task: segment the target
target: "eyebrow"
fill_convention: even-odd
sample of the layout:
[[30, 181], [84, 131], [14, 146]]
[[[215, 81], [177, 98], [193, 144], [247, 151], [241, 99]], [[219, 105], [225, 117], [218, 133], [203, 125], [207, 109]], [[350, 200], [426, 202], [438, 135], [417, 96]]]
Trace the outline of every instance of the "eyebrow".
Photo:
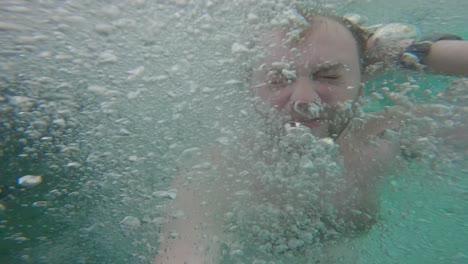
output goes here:
[[346, 65], [340, 62], [331, 62], [327, 61], [325, 62], [317, 64], [316, 71], [322, 71], [327, 70], [327, 71], [331, 70], [335, 70], [336, 71], [346, 69]]
[[[309, 69], [313, 69], [313, 72], [328, 71], [341, 71], [345, 70], [348, 66], [345, 64], [341, 62], [324, 61], [316, 65], [309, 65]], [[261, 67], [257, 67], [254, 71], [259, 71], [265, 73], [267, 73], [273, 70], [276, 71], [280, 71], [280, 70], [289, 68], [287, 63], [281, 62], [275, 62], [271, 63], [264, 63], [259, 66]]]

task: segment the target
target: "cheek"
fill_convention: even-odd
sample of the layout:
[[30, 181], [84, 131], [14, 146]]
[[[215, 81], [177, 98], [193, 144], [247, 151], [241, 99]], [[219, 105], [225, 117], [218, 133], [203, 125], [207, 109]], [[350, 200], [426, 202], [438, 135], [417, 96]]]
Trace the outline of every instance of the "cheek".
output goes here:
[[[322, 101], [332, 106], [344, 101], [354, 100], [358, 95], [359, 87], [354, 85], [349, 84], [349, 85], [342, 83], [338, 84], [332, 83], [328, 83], [324, 82], [326, 83], [321, 83], [317, 85], [318, 87], [317, 91]], [[355, 88], [349, 89], [350, 86]]]
[[263, 88], [258, 88], [255, 95], [271, 105], [277, 107], [281, 109], [287, 104], [291, 95], [290, 89], [287, 87], [276, 89], [268, 87], [261, 87]]
[[342, 102], [355, 100], [359, 95], [360, 88], [361, 84], [361, 77], [359, 72], [350, 73], [350, 74], [346, 77], [344, 82], [340, 84], [337, 88], [336, 96], [337, 102]]
[[331, 83], [325, 82], [321, 82], [317, 84], [317, 93], [319, 94], [321, 101], [329, 105], [335, 105], [341, 101], [342, 101], [344, 97], [342, 93], [342, 92], [344, 88], [342, 84]]

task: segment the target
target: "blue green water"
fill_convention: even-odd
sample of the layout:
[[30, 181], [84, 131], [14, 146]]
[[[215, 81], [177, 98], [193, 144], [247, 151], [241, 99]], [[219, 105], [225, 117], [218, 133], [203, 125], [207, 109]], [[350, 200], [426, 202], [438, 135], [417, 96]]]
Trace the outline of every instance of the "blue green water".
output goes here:
[[[355, 248], [361, 252], [360, 263], [468, 263], [468, 257], [466, 248], [468, 244], [467, 235], [468, 199], [467, 160], [463, 151], [453, 153], [457, 157], [450, 162], [443, 162], [444, 157], [435, 158], [442, 163], [438, 167], [425, 163], [414, 162], [409, 164], [408, 168], [400, 171], [395, 175], [388, 177], [382, 187], [380, 199], [380, 213], [381, 221], [368, 235], [357, 242]], [[431, 89], [431, 97], [420, 89], [409, 94], [413, 103], [427, 103], [434, 102], [433, 96], [443, 92], [456, 77], [433, 76], [424, 74], [416, 77], [418, 86]], [[383, 87], [382, 83], [387, 83], [390, 78], [396, 85], [408, 81], [407, 76], [403, 75], [386, 74], [368, 83], [366, 87], [371, 91], [375, 87]], [[394, 104], [388, 100], [370, 100], [366, 108], [369, 112]]]
[[468, 204], [467, 197], [466, 163], [461, 163], [452, 168], [446, 169], [442, 172], [437, 172], [424, 166], [414, 166], [408, 171], [401, 175], [391, 178], [382, 191], [380, 212], [382, 222], [375, 227], [368, 236], [362, 239], [357, 247], [362, 253], [361, 263], [393, 263], [397, 262], [412, 263], [466, 263], [468, 259], [466, 254], [467, 234], [468, 233], [466, 224]]

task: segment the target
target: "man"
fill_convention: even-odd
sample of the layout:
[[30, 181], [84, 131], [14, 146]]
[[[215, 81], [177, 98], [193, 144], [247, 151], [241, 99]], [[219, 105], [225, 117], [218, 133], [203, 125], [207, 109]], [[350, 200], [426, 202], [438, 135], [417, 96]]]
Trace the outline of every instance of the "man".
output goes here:
[[[383, 135], [388, 130], [399, 130], [406, 116], [398, 111], [387, 110], [358, 120], [353, 120], [353, 108], [362, 93], [361, 81], [372, 76], [365, 76], [363, 61], [367, 54], [372, 54], [373, 62], [384, 61], [398, 62], [405, 48], [417, 59], [411, 63], [421, 64], [432, 72], [450, 75], [468, 76], [468, 42], [455, 40], [442, 40], [432, 43], [424, 49], [417, 45], [409, 46], [410, 42], [401, 42], [391, 50], [380, 48], [375, 36], [368, 37], [358, 36], [347, 21], [316, 15], [305, 16], [309, 26], [302, 31], [297, 39], [291, 40], [288, 29], [277, 29], [262, 35], [259, 44], [265, 51], [264, 60], [254, 66], [251, 76], [251, 89], [259, 99], [277, 111], [288, 127], [307, 128], [316, 137], [334, 139], [344, 160], [346, 188], [335, 194], [333, 203], [341, 220], [351, 222], [364, 228], [374, 222], [374, 201], [372, 197], [376, 178], [387, 171], [401, 151], [399, 142]], [[159, 252], [154, 263], [217, 263], [220, 246], [217, 239], [223, 239], [223, 224], [212, 220], [209, 211], [216, 209], [203, 206], [203, 199], [194, 188], [177, 178], [174, 185], [178, 190], [178, 196], [173, 207], [184, 212], [184, 216], [170, 220], [165, 229]], [[213, 197], [220, 197], [223, 190], [215, 187]], [[329, 254], [334, 254], [338, 250], [330, 250]]]

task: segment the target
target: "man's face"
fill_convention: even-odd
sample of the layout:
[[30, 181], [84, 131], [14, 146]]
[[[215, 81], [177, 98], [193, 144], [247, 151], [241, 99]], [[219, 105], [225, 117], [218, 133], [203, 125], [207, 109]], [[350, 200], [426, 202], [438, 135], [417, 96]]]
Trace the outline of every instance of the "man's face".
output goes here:
[[358, 51], [356, 42], [349, 30], [336, 21], [322, 17], [315, 17], [310, 26], [302, 35], [301, 40], [286, 44], [287, 32], [279, 31], [271, 32], [263, 37], [261, 44], [265, 50], [265, 59], [252, 72], [252, 86], [257, 96], [266, 102], [275, 107], [287, 116], [291, 122], [298, 122], [310, 128], [316, 136], [328, 136], [328, 129], [330, 125], [330, 111], [340, 105], [355, 100], [359, 95], [359, 90], [361, 79]]

